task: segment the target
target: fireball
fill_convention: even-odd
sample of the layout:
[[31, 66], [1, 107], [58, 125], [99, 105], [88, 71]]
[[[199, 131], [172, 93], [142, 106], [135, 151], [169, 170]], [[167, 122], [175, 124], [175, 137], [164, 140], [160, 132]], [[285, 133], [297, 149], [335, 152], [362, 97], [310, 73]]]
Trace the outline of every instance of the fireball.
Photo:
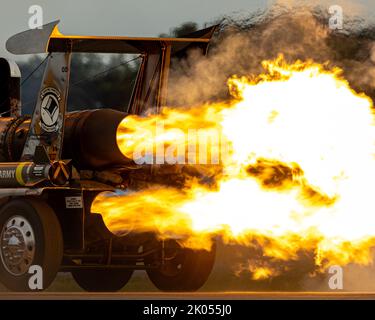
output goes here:
[[[166, 108], [158, 115], [126, 117], [118, 128], [118, 146], [125, 156], [155, 164], [200, 165], [210, 167], [218, 164], [221, 169], [215, 176], [215, 183], [207, 185], [191, 178], [181, 189], [161, 186], [139, 191], [130, 191], [124, 195], [115, 197], [99, 196], [93, 204], [93, 211], [101, 213], [108, 228], [115, 233], [121, 233], [130, 225], [138, 232], [153, 231], [161, 238], [175, 237], [187, 247], [209, 249], [213, 236], [219, 236], [227, 243], [252, 246], [256, 243], [262, 245], [264, 256], [282, 260], [298, 259], [299, 250], [313, 250], [316, 266], [323, 269], [330, 264], [344, 265], [351, 262], [371, 264], [371, 249], [375, 243], [375, 205], [373, 194], [375, 187], [375, 164], [374, 151], [375, 135], [373, 103], [366, 95], [354, 91], [342, 75], [342, 70], [310, 61], [287, 64], [281, 55], [276, 60], [263, 62], [264, 74], [242, 77], [233, 76], [227, 81], [232, 98], [230, 102], [210, 104], [179, 109]], [[265, 278], [272, 275], [272, 270], [263, 266], [251, 266], [255, 278]], [[196, 133], [195, 139], [190, 139], [189, 129]]]

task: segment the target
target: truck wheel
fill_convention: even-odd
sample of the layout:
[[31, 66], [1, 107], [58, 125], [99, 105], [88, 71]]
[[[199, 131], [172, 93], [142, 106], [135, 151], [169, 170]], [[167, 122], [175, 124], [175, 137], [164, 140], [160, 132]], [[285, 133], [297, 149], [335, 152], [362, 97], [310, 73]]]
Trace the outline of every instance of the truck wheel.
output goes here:
[[[33, 199], [21, 199], [9, 201], [0, 211], [0, 281], [9, 289], [13, 291], [32, 291], [43, 290], [49, 286], [55, 278], [60, 266], [63, 254], [63, 240], [60, 225], [52, 208], [42, 201]], [[31, 279], [35, 271], [28, 273], [31, 266], [40, 266], [43, 276], [41, 281]]]
[[118, 291], [123, 288], [130, 279], [134, 270], [83, 270], [76, 270], [72, 271], [72, 275], [75, 280], [80, 287], [85, 290], [91, 292], [111, 292]]
[[159, 290], [166, 291], [196, 291], [206, 282], [212, 270], [214, 264], [216, 251], [216, 247], [214, 244], [211, 251], [201, 250], [195, 250], [183, 248], [174, 240], [169, 240], [165, 242], [164, 249], [164, 262], [156, 269], [147, 269], [147, 273], [151, 281]]

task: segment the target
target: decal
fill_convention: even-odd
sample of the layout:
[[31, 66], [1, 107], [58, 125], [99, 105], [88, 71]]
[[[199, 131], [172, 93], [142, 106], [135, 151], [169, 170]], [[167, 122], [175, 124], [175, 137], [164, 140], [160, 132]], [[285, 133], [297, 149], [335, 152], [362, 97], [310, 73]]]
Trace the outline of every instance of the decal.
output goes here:
[[46, 87], [41, 93], [41, 117], [40, 124], [42, 128], [45, 132], [55, 132], [59, 130], [58, 122], [60, 110], [60, 105], [61, 95], [58, 90], [51, 87]]
[[68, 209], [79, 208], [83, 208], [82, 199], [82, 197], [78, 196], [73, 196], [71, 197], [65, 197], [66, 208]]

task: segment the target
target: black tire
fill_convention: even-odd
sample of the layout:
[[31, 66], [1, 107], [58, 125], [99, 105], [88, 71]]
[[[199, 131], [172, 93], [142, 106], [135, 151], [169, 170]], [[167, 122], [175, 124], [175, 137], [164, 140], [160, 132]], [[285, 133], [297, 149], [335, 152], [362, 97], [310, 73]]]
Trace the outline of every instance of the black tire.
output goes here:
[[195, 291], [202, 287], [207, 280], [212, 270], [215, 261], [216, 249], [216, 245], [213, 245], [211, 251], [201, 250], [194, 250], [180, 247], [177, 242], [173, 240], [170, 240], [165, 243], [166, 256], [165, 263], [156, 269], [147, 269], [147, 273], [151, 281], [159, 290], [166, 291]]
[[[60, 224], [53, 210], [43, 201], [35, 199], [18, 199], [8, 202], [0, 211], [0, 281], [9, 289], [13, 291], [35, 291], [47, 289], [56, 276], [61, 264], [63, 253], [63, 239]], [[30, 288], [29, 283], [30, 277], [34, 274], [29, 274], [27, 269], [29, 265], [37, 265], [42, 268], [43, 276], [43, 287], [40, 289]], [[14, 253], [13, 245], [20, 246], [21, 249]], [[13, 264], [9, 263], [10, 260], [15, 261], [24, 261]], [[27, 238], [30, 234], [30, 228], [33, 241]], [[14, 243], [10, 244], [11, 238], [16, 239]], [[22, 236], [23, 231], [27, 232]], [[7, 247], [3, 248], [4, 243]]]
[[89, 292], [113, 292], [118, 291], [123, 288], [130, 279], [134, 270], [118, 270], [114, 269], [102, 270], [85, 270], [76, 270], [72, 271], [72, 275], [75, 280], [80, 287], [85, 290]]

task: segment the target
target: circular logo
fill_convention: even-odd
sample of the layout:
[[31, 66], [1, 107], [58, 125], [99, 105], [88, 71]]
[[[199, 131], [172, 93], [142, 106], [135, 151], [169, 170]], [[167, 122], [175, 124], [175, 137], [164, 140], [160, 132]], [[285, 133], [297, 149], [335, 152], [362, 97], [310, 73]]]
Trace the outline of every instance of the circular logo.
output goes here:
[[41, 96], [41, 126], [44, 131], [49, 132], [56, 132], [59, 128], [58, 123], [60, 111], [60, 103], [61, 95], [56, 89], [52, 88], [47, 88], [42, 91]]

